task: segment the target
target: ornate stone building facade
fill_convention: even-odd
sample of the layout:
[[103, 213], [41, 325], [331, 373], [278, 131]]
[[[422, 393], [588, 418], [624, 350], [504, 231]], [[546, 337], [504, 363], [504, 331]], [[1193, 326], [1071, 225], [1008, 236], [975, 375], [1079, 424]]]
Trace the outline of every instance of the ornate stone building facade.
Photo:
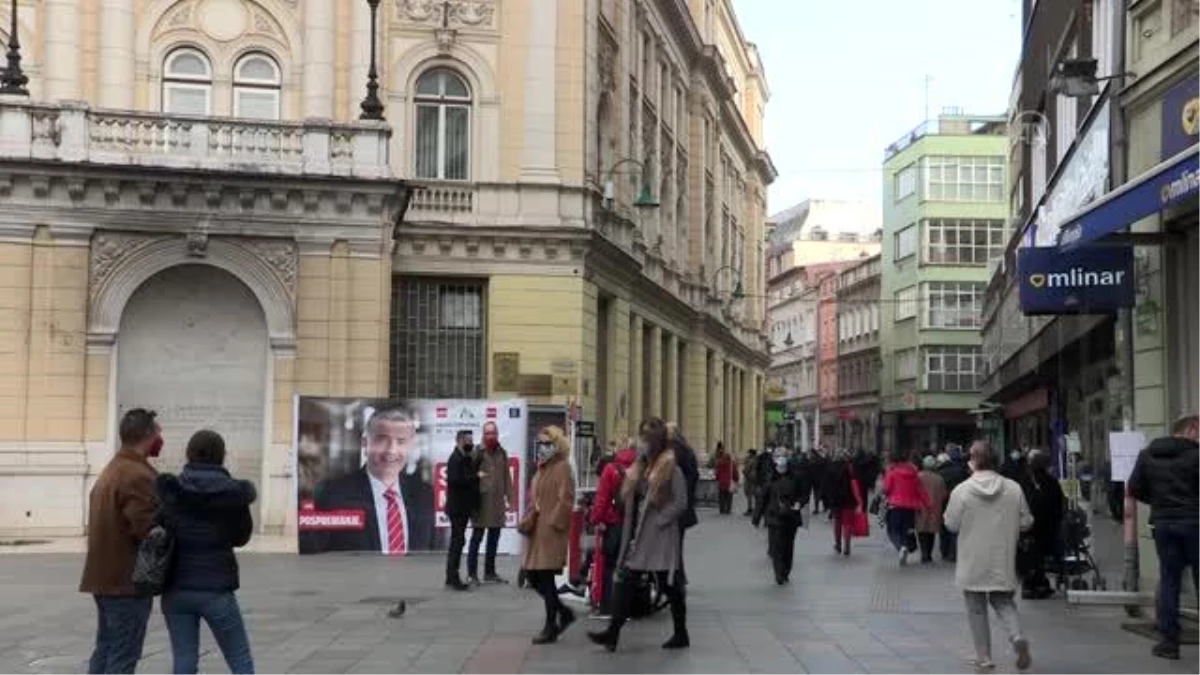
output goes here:
[[[228, 436], [232, 471], [261, 484], [260, 528], [277, 533], [295, 527], [292, 481], [293, 396], [524, 396], [545, 410], [575, 404], [602, 439], [629, 432], [645, 414], [677, 419], [701, 449], [721, 440], [738, 449], [759, 445], [764, 367], [762, 248], [766, 191], [775, 171], [762, 146], [762, 115], [768, 92], [758, 55], [740, 32], [729, 0], [385, 0], [379, 5], [377, 58], [386, 122], [357, 120], [370, 65], [371, 17], [366, 0], [48, 0], [19, 2], [18, 30], [31, 95], [0, 97], [0, 314], [0, 536], [82, 534], [89, 483], [113, 452], [119, 411], [141, 404], [160, 409], [168, 443], [162, 466], [178, 468], [187, 434], [208, 424]], [[641, 186], [649, 187], [658, 209], [634, 207]]]

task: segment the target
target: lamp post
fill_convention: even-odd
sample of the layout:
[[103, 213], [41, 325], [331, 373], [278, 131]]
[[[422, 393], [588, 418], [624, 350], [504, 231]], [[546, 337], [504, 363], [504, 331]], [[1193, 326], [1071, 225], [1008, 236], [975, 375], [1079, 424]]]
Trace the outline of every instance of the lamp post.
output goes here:
[[745, 295], [742, 279], [742, 270], [731, 265], [726, 265], [716, 270], [713, 274], [713, 281], [712, 286], [716, 285], [717, 276], [722, 272], [726, 270], [734, 270], [737, 274], [737, 281], [731, 295], [731, 300], [740, 300], [744, 299]]
[[378, 77], [376, 52], [377, 30], [377, 16], [380, 0], [366, 0], [371, 10], [370, 63], [368, 71], [367, 92], [360, 105], [362, 112], [359, 119], [382, 121], [384, 107], [378, 96]]
[[627, 164], [635, 165], [641, 170], [642, 180], [641, 190], [633, 205], [640, 209], [654, 209], [659, 207], [659, 202], [653, 195], [649, 184], [645, 179], [645, 165], [640, 161], [633, 158], [624, 158], [614, 164], [606, 173], [603, 196], [605, 208], [609, 211], [613, 209], [615, 197], [614, 177], [617, 169]]
[[0, 80], [0, 94], [28, 96], [29, 92], [25, 85], [28, 83], [28, 78], [23, 72], [20, 64], [22, 59], [20, 52], [20, 45], [18, 35], [18, 0], [11, 0], [10, 15], [10, 35], [6, 59], [6, 66], [3, 76]]

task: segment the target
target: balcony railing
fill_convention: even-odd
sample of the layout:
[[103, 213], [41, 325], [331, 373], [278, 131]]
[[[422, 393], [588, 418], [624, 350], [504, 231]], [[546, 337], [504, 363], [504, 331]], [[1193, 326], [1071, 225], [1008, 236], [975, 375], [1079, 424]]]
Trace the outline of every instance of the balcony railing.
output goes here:
[[390, 127], [380, 122], [335, 123], [328, 120], [265, 121], [228, 118], [185, 116], [135, 111], [94, 109], [77, 102], [46, 104], [0, 97], [0, 157], [151, 167], [184, 168], [296, 175], [350, 176], [360, 178], [378, 178], [391, 176], [388, 158]]

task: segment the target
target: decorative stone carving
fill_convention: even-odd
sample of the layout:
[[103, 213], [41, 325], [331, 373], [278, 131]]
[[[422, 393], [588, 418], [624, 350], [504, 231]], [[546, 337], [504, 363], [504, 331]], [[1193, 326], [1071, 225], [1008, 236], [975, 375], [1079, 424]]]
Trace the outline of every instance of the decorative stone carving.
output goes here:
[[445, 28], [461, 27], [495, 29], [496, 4], [494, 0], [396, 0], [397, 18], [403, 22]]
[[207, 256], [208, 242], [208, 234], [206, 228], [200, 227], [186, 235], [186, 250], [189, 257], [203, 258]]
[[92, 240], [90, 267], [89, 272], [89, 288], [94, 293], [110, 276], [120, 260], [139, 247], [149, 244], [154, 239], [146, 235], [118, 232], [99, 231]]
[[293, 297], [295, 296], [297, 279], [297, 249], [294, 241], [281, 239], [237, 239], [236, 242], [259, 257], [268, 264]]
[[601, 91], [616, 92], [616, 74], [615, 74], [617, 55], [617, 48], [609, 39], [605, 38], [600, 41], [598, 53], [598, 67]]
[[190, 23], [192, 12], [192, 6], [189, 2], [180, 6], [171, 14], [167, 17], [166, 26], [169, 28], [176, 28], [185, 27]]

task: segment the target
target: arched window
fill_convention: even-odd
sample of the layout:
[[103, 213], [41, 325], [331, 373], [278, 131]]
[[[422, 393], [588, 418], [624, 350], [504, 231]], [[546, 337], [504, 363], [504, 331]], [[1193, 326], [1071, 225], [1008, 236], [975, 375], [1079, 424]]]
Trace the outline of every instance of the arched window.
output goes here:
[[265, 54], [256, 52], [247, 54], [238, 60], [233, 71], [233, 116], [246, 118], [273, 120], [281, 118], [280, 101], [281, 79], [280, 70], [275, 60]]
[[181, 48], [172, 51], [164, 61], [162, 107], [163, 111], [169, 113], [196, 115], [211, 115], [212, 73], [210, 61], [205, 54], [193, 48]]
[[463, 78], [449, 69], [437, 68], [424, 73], [417, 81], [416, 94], [415, 173], [418, 178], [454, 180], [467, 180], [469, 176], [470, 120], [471, 98], [469, 89]]

